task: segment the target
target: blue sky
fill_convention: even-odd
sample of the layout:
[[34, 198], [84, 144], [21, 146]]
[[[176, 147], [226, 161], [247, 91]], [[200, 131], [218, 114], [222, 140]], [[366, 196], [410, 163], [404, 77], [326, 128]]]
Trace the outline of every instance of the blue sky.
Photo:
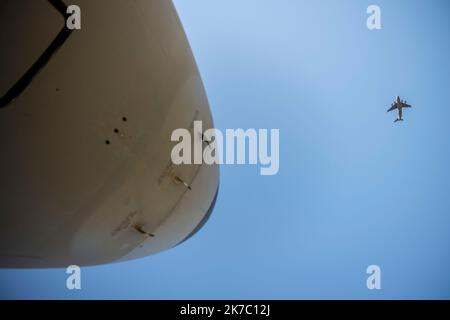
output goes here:
[[[257, 166], [222, 165], [220, 194], [211, 219], [197, 235], [175, 249], [135, 261], [82, 269], [82, 291], [70, 291], [65, 288], [66, 270], [0, 270], [0, 298], [51, 298], [74, 299], [84, 298], [201, 299], [251, 299], [354, 298], [358, 299], [401, 298], [450, 298], [450, 61], [448, 1], [385, 1], [215, 0], [176, 0], [175, 3], [189, 39], [205, 85], [217, 128], [280, 128], [280, 172], [274, 176], [260, 176]], [[405, 111], [403, 123], [392, 123], [396, 116], [385, 112], [397, 94], [415, 107]], [[370, 31], [366, 28], [366, 8], [371, 4], [380, 5], [382, 12], [382, 30]], [[366, 286], [366, 267], [372, 264], [380, 265], [382, 272], [382, 290], [368, 290]]]

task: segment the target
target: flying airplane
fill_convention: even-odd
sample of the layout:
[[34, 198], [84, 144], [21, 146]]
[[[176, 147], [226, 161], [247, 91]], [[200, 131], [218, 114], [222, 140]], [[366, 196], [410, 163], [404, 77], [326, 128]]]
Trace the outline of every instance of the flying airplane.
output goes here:
[[402, 101], [398, 95], [396, 99], [396, 100], [387, 111], [388, 112], [398, 109], [398, 118], [393, 122], [403, 121], [402, 114], [403, 116], [403, 108], [411, 108], [411, 105], [407, 104], [407, 102], [406, 101]]
[[[201, 121], [205, 130], [213, 127], [212, 115], [200, 75], [182, 26], [172, 2], [167, 0], [99, 1], [78, 0], [0, 0], [0, 40], [2, 44], [0, 66], [0, 268], [40, 268], [94, 265], [128, 260], [146, 256], [177, 246], [196, 233], [210, 217], [217, 197], [219, 184], [219, 165], [174, 165], [171, 160], [171, 151], [175, 143], [170, 139], [174, 129], [185, 128], [192, 131], [194, 121]], [[81, 10], [81, 30], [66, 29], [67, 5], [78, 5]]]

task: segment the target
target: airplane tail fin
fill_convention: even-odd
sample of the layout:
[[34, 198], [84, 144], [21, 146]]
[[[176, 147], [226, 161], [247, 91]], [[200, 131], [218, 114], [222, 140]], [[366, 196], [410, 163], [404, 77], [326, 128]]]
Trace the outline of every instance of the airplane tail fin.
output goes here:
[[394, 122], [403, 121], [403, 119], [399, 118], [394, 121]]

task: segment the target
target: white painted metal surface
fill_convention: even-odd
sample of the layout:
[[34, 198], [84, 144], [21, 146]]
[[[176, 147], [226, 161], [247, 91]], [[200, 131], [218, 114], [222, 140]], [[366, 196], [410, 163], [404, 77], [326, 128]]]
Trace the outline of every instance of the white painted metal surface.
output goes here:
[[[172, 166], [170, 155], [174, 143], [169, 140], [175, 128], [191, 128], [194, 119], [202, 120], [204, 129], [211, 128], [213, 123], [204, 88], [184, 32], [172, 3], [166, 0], [82, 0], [70, 2], [82, 8], [82, 29], [74, 31], [16, 99], [0, 110], [0, 267], [64, 267], [70, 265], [92, 265], [141, 257], [173, 247], [191, 234], [202, 221], [213, 203], [218, 187], [219, 171], [217, 166], [197, 165]], [[46, 0], [1, 0], [0, 39], [3, 47], [10, 48], [1, 52], [0, 95], [9, 88], [63, 27], [65, 21]], [[6, 15], [22, 20], [11, 28], [12, 18], [6, 19]], [[175, 176], [189, 184], [193, 190], [176, 181]]]

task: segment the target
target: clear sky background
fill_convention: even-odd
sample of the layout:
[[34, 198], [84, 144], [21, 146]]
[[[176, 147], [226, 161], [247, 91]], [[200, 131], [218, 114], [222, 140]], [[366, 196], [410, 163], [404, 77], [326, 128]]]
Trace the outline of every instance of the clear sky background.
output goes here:
[[[277, 0], [176, 0], [175, 4], [188, 36], [204, 82], [217, 128], [280, 128], [280, 172], [273, 177], [261, 176], [257, 166], [222, 166], [220, 193], [211, 219], [197, 235], [175, 249], [135, 261], [82, 269], [82, 290], [70, 291], [65, 288], [66, 270], [0, 270], [0, 298], [43, 298], [248, 299], [352, 298], [363, 299], [396, 298], [450, 298], [450, 26], [448, 1], [362, 0], [319, 1]], [[382, 8], [382, 31], [369, 31], [366, 26], [366, 7], [375, 3]], [[385, 112], [398, 94], [415, 107], [404, 112], [405, 122], [393, 124], [396, 114]], [[382, 289], [370, 291], [366, 286], [366, 267], [372, 264], [380, 265], [382, 272]]]

